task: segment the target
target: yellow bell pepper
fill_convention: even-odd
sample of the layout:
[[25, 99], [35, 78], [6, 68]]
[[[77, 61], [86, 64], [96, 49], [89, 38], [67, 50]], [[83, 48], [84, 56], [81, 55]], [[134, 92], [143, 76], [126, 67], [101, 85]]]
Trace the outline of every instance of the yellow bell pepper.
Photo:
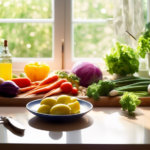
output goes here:
[[39, 62], [31, 62], [29, 63], [25, 66], [24, 71], [29, 79], [33, 82], [34, 81], [40, 81], [46, 78], [48, 75], [50, 71], [50, 68], [48, 64]]

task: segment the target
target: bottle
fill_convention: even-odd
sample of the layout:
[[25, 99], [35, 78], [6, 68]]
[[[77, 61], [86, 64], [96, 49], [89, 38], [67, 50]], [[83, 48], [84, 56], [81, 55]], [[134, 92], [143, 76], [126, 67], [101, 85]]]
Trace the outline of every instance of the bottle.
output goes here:
[[1, 54], [0, 55], [0, 78], [2, 78], [6, 81], [7, 80], [11, 80], [12, 78], [12, 56], [9, 52], [8, 45], [8, 41], [6, 40], [4, 40], [4, 46]]

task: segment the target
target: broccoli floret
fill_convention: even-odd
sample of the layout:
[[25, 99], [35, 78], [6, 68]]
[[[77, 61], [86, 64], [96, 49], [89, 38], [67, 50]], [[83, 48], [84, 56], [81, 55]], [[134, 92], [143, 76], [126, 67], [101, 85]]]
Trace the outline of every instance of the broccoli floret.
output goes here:
[[68, 78], [68, 73], [65, 71], [57, 71], [56, 74], [59, 74], [57, 75], [61, 78]]
[[115, 83], [114, 83], [110, 81], [103, 81], [101, 80], [97, 83], [99, 84], [93, 83], [92, 85], [88, 86], [86, 95], [89, 97], [93, 97], [95, 101], [96, 100], [99, 100], [99, 97], [102, 96], [107, 96], [111, 90], [113, 90], [115, 87]]
[[71, 80], [75, 80], [73, 81], [79, 82], [80, 80], [79, 76], [78, 78], [74, 73], [69, 73], [68, 78]]
[[138, 105], [140, 105], [141, 101], [138, 99], [139, 97], [133, 93], [131, 92], [125, 92], [123, 96], [122, 96], [120, 101], [119, 102], [121, 105], [123, 109], [124, 110], [128, 110], [130, 116], [132, 113], [132, 111], [136, 111], [135, 110]]
[[102, 96], [108, 96], [109, 92], [115, 88], [115, 83], [113, 83], [113, 82], [109, 80], [105, 81], [100, 80], [98, 83], [99, 86], [100, 84], [100, 88], [98, 90], [99, 95]]
[[86, 95], [91, 98], [92, 96], [94, 100], [99, 100], [98, 88], [99, 90], [100, 86], [95, 83], [91, 84], [93, 85], [88, 86]]

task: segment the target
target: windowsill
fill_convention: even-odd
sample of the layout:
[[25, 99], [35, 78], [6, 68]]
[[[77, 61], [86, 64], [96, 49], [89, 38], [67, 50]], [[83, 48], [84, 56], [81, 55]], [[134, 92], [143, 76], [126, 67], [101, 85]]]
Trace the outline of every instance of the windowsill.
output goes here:
[[[150, 77], [148, 71], [148, 69], [139, 69], [139, 72], [134, 74], [136, 75], [134, 76], [137, 76], [149, 78]], [[22, 72], [24, 72], [24, 70], [22, 69], [13, 69], [13, 74], [18, 75]], [[113, 76], [109, 74], [106, 69], [104, 70], [102, 70], [103, 76], [103, 77], [107, 76], [105, 77], [109, 77]], [[51, 70], [51, 72], [55, 71], [56, 70]]]

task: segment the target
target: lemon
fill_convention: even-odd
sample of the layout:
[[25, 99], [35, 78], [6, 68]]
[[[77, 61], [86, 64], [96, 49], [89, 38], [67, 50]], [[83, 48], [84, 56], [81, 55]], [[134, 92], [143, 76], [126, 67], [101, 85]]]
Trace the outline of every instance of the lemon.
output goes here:
[[68, 105], [62, 104], [57, 104], [53, 106], [50, 111], [50, 114], [59, 115], [63, 115], [70, 114], [71, 109]]
[[56, 99], [52, 97], [48, 97], [48, 98], [43, 99], [40, 104], [43, 105], [43, 104], [48, 105], [51, 107], [55, 105], [56, 103]]
[[47, 114], [51, 113], [50, 112], [51, 107], [48, 105], [42, 104], [44, 105], [42, 105], [39, 107], [37, 112], [40, 113]]
[[68, 105], [71, 109], [71, 113], [74, 113], [72, 114], [77, 113], [80, 111], [80, 103], [78, 101], [74, 101], [76, 102], [70, 103]]
[[70, 96], [64, 95], [62, 95], [58, 97], [56, 103], [57, 104], [67, 104], [71, 102], [71, 100]]

